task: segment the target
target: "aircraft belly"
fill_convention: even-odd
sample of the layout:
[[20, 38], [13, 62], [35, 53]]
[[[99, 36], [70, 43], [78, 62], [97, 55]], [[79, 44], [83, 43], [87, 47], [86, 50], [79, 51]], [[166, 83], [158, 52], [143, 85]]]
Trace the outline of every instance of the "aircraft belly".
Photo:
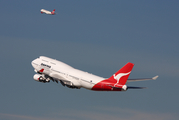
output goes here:
[[83, 81], [81, 81], [81, 83], [82, 87], [88, 89], [92, 89], [95, 84], [91, 82]]

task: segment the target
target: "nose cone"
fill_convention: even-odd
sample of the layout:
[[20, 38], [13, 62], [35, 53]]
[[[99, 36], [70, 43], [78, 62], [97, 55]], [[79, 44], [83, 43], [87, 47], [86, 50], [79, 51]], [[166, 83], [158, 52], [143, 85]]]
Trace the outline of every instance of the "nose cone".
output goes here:
[[32, 60], [31, 64], [34, 69], [35, 67], [34, 60], [33, 62]]
[[34, 68], [37, 68], [38, 66], [38, 60], [36, 59], [32, 61], [31, 64]]

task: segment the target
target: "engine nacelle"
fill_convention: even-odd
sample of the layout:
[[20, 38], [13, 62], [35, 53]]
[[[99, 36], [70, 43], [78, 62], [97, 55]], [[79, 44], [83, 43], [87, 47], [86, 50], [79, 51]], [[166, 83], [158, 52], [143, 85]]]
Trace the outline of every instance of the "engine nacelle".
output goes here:
[[50, 82], [50, 80], [47, 80], [44, 76], [39, 74], [35, 74], [33, 77], [34, 80], [40, 82], [47, 83], [45, 82]]

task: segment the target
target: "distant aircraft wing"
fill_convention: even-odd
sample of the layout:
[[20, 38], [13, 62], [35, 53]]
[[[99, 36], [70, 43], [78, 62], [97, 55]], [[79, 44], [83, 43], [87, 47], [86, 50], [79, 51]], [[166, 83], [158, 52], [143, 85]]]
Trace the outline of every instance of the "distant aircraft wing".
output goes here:
[[156, 80], [158, 77], [158, 75], [152, 78], [148, 78], [136, 79], [128, 79], [127, 82], [142, 81], [151, 80]]

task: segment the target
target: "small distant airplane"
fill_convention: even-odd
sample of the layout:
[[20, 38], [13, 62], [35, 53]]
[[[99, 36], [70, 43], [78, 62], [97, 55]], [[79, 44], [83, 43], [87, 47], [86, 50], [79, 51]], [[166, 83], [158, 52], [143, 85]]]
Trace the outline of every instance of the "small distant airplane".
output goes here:
[[128, 79], [134, 65], [134, 64], [129, 62], [114, 74], [111, 77], [107, 78], [100, 77], [86, 72], [76, 69], [60, 61], [50, 58], [43, 56], [39, 56], [41, 57], [37, 58], [31, 62], [32, 66], [33, 66], [34, 70], [37, 74], [34, 75], [33, 79], [37, 81], [43, 83], [50, 82], [51, 79], [54, 83], [54, 81], [58, 83], [59, 82], [64, 86], [66, 86], [70, 88], [77, 88], [75, 89], [85, 88], [90, 90], [99, 91], [125, 91], [129, 89], [142, 89], [145, 87], [131, 87], [126, 85], [127, 82], [136, 81], [151, 80], [155, 80], [159, 77], [158, 76], [152, 77], [154, 78], [136, 79]]
[[51, 12], [47, 10], [43, 9], [41, 9], [41, 13], [43, 14], [43, 13], [51, 15], [55, 15], [55, 9]]

